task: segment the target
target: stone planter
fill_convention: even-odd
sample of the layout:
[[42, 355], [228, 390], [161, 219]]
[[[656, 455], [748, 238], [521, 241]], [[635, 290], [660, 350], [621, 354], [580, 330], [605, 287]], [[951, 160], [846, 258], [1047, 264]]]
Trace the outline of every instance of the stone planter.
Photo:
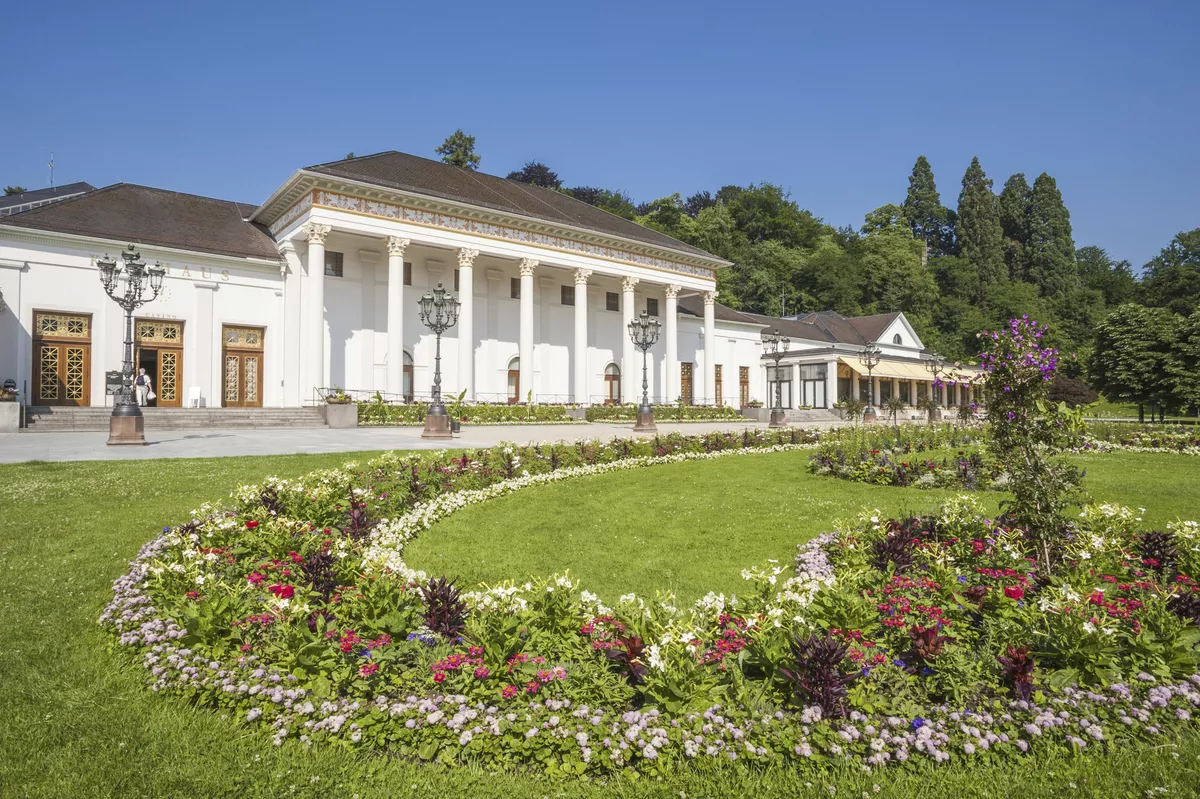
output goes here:
[[768, 422], [770, 417], [770, 409], [765, 407], [743, 407], [739, 410], [742, 416], [760, 423]]
[[333, 429], [339, 429], [354, 428], [358, 426], [358, 403], [328, 404], [323, 405], [326, 425]]
[[15, 402], [0, 402], [0, 433], [4, 433], [15, 432], [19, 429], [21, 420], [21, 403]]

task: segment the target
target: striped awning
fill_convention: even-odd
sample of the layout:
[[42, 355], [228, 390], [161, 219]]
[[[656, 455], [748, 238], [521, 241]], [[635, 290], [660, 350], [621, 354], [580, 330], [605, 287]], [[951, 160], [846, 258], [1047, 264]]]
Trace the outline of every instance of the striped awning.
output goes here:
[[[914, 380], [928, 381], [932, 380], [932, 375], [922, 364], [884, 359], [870, 370], [873, 375], [880, 377]], [[954, 379], [954, 375], [967, 380], [980, 372], [976, 369], [969, 367], [955, 367], [947, 365], [943, 379]], [[849, 356], [839, 356], [838, 360], [861, 375], [867, 375], [869, 371], [864, 361], [860, 358]]]

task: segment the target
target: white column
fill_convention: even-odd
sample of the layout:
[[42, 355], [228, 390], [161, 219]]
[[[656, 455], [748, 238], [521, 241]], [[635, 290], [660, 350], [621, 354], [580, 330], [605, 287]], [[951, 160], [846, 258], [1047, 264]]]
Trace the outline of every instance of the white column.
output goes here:
[[575, 300], [574, 315], [574, 402], [580, 404], [588, 404], [587, 381], [587, 349], [588, 345], [587, 328], [587, 281], [591, 274], [591, 270], [577, 267], [574, 271], [574, 296]]
[[534, 301], [533, 276], [539, 261], [527, 258], [519, 261], [520, 287], [519, 310], [519, 394], [518, 401], [523, 401], [533, 390], [532, 380], [534, 360], [534, 320], [533, 315]]
[[671, 404], [677, 401], [681, 392], [681, 383], [678, 362], [677, 315], [677, 298], [681, 286], [672, 284], [666, 286], [665, 317], [666, 379], [664, 383], [664, 403]]
[[716, 345], [715, 302], [717, 293], [716, 290], [704, 293], [704, 337], [705, 359], [704, 391], [708, 405], [720, 405], [720, 399], [716, 394]]
[[308, 244], [306, 259], [308, 276], [306, 345], [308, 366], [305, 383], [300, 398], [302, 404], [312, 398], [313, 389], [325, 386], [325, 320], [324, 305], [325, 241], [332, 228], [328, 224], [308, 223], [305, 227]]
[[909, 381], [910, 385], [910, 395], [909, 404], [914, 407], [916, 407], [918, 399], [917, 393], [918, 389], [918, 381], [914, 379]]
[[871, 401], [870, 404], [873, 406], [878, 407], [880, 400], [880, 377], [871, 377], [870, 382], [869, 389]]
[[459, 360], [459, 391], [466, 391], [465, 399], [471, 401], [475, 399], [474, 368], [475, 340], [473, 329], [473, 264], [480, 251], [461, 247], [458, 251], [459, 275], [459, 299], [461, 304], [458, 323]]
[[[637, 402], [639, 397], [640, 375], [640, 363], [637, 359], [637, 353], [628, 329], [635, 317], [636, 305], [634, 291], [639, 279], [628, 277], [622, 280], [622, 350], [621, 373], [622, 398], [624, 402]], [[633, 378], [637, 374], [637, 379]]]
[[838, 400], [837, 392], [838, 390], [838, 380], [837, 376], [838, 368], [838, 360], [833, 360], [826, 363], [825, 394], [825, 407], [830, 410]]
[[387, 239], [388, 258], [387, 311], [387, 353], [386, 392], [395, 398], [403, 394], [403, 300], [404, 254], [411, 242], [406, 238], [392, 236]]

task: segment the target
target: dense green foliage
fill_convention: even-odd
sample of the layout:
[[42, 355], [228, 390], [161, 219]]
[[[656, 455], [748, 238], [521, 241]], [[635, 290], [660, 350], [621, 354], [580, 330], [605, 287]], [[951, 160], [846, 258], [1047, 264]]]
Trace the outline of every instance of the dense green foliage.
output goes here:
[[481, 160], [480, 156], [475, 153], [475, 137], [467, 135], [459, 128], [445, 140], [435, 151], [442, 156], [442, 162], [470, 170], [477, 169]]

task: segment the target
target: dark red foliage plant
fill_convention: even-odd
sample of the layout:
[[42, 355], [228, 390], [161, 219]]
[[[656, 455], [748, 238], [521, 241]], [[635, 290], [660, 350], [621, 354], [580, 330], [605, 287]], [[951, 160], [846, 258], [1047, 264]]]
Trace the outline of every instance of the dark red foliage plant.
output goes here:
[[848, 647], [827, 633], [822, 638], [812, 633], [805, 639], [798, 634], [794, 636], [790, 646], [794, 666], [779, 668], [779, 673], [789, 682], [795, 695], [803, 705], [818, 705], [826, 717], [845, 716], [845, 701], [848, 685], [858, 677], [857, 673], [843, 674], [839, 667], [847, 655]]
[[1035, 667], [1035, 662], [1028, 647], [1015, 647], [1010, 645], [1007, 649], [1005, 656], [998, 656], [996, 659], [1002, 668], [1004, 681], [1009, 685], [1015, 698], [1030, 702], [1032, 694], [1033, 678]]
[[928, 627], [914, 625], [909, 630], [909, 635], [913, 645], [913, 652], [917, 658], [927, 664], [933, 663], [942, 652], [946, 644], [954, 642], [954, 638], [940, 634], [940, 627], [936, 625]]
[[425, 607], [425, 623], [430, 630], [446, 638], [452, 639], [459, 638], [466, 624], [467, 606], [454, 582], [443, 577], [432, 579], [420, 588], [421, 597]]

